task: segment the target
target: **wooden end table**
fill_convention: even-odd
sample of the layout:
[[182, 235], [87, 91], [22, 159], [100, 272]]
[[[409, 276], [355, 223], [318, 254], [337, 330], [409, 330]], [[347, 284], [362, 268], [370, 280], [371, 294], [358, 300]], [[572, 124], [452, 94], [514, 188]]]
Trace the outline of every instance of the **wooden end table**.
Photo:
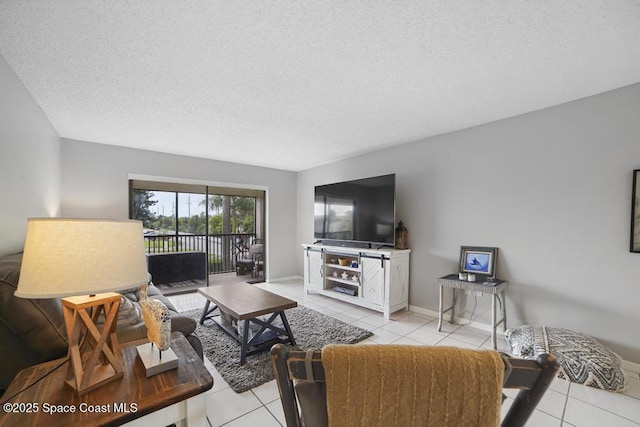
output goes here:
[[130, 426], [165, 425], [184, 420], [191, 426], [208, 426], [204, 392], [212, 388], [213, 378], [182, 333], [174, 332], [171, 337], [171, 347], [180, 360], [177, 368], [147, 378], [141, 362], [137, 360], [136, 346], [144, 341], [138, 341], [124, 344], [121, 348], [124, 370], [123, 378], [104, 385], [79, 397], [64, 384], [68, 363], [64, 358], [29, 367], [19, 372], [13, 380], [2, 397], [0, 415], [0, 426], [29, 426], [33, 425], [54, 426], [116, 426], [126, 423]]
[[[486, 293], [492, 295], [492, 319], [491, 323], [492, 331], [492, 344], [494, 349], [497, 349], [496, 327], [501, 323], [503, 324], [503, 330], [506, 331], [506, 310], [505, 291], [509, 283], [507, 281], [496, 279], [492, 282], [485, 283], [485, 279], [471, 282], [459, 279], [458, 274], [451, 274], [435, 279], [439, 287], [439, 317], [437, 330], [441, 332], [443, 314], [450, 310], [450, 323], [454, 324], [455, 310], [458, 298], [457, 292], [461, 290]], [[443, 287], [452, 288], [452, 305], [443, 311]], [[502, 298], [502, 319], [497, 322], [496, 305], [499, 294]]]
[[[207, 299], [200, 321], [201, 326], [206, 318], [210, 318], [221, 328], [241, 344], [240, 365], [244, 364], [248, 355], [269, 350], [270, 346], [265, 343], [261, 343], [262, 334], [268, 330], [275, 332], [278, 337], [284, 337], [268, 341], [269, 344], [274, 341], [296, 345], [295, 340], [286, 317], [284, 310], [296, 307], [297, 302], [245, 283], [236, 283], [199, 288], [198, 292]], [[239, 335], [236, 330], [222, 322], [221, 315], [211, 316], [216, 308], [227, 313], [239, 322], [243, 322], [243, 335]], [[249, 339], [250, 322], [260, 325], [260, 329]], [[277, 317], [281, 319], [284, 329], [272, 324]], [[272, 314], [265, 322], [256, 317], [267, 314]]]

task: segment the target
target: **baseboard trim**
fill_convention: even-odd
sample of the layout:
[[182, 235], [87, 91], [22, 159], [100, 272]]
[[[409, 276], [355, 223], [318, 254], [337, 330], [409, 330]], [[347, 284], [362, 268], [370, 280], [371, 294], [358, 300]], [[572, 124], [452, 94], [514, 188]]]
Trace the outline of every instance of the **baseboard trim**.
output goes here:
[[623, 359], [622, 363], [623, 369], [633, 372], [638, 373], [640, 373], [640, 364], [638, 363], [628, 361]]
[[286, 281], [298, 281], [303, 282], [304, 279], [300, 276], [294, 275], [295, 276], [290, 276], [275, 278], [274, 279], [270, 278], [267, 281], [267, 283], [278, 283]]

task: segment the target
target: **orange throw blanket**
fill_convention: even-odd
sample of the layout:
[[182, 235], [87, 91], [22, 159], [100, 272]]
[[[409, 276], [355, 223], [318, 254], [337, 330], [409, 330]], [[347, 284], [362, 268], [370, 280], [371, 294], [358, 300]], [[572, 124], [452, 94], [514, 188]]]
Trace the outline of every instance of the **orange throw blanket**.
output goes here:
[[440, 347], [397, 345], [328, 345], [322, 349], [322, 362], [325, 370], [329, 426], [386, 426], [428, 426], [447, 427], [480, 426], [495, 427], [499, 425], [504, 371], [504, 364], [498, 352], [489, 350], [472, 350], [455, 347]]

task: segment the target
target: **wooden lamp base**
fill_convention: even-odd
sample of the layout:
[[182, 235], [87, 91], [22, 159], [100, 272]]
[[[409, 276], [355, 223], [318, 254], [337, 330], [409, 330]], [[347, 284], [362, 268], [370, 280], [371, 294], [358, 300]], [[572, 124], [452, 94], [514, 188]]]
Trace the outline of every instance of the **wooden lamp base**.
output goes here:
[[[63, 310], [69, 345], [68, 355], [70, 362], [66, 377], [65, 384], [76, 392], [79, 397], [105, 384], [123, 377], [124, 370], [117, 338], [115, 334], [118, 310], [122, 295], [112, 292], [88, 296], [67, 297], [62, 299]], [[100, 329], [96, 323], [102, 313], [104, 317], [104, 323]]]

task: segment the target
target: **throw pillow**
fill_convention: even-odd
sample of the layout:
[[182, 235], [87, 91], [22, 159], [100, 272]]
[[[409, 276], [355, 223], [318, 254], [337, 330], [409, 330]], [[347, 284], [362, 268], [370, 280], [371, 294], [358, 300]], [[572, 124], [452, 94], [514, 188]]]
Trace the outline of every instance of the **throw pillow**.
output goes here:
[[123, 296], [122, 295], [118, 316], [118, 325], [133, 325], [142, 322], [142, 318], [141, 311], [139, 304]]
[[627, 385], [627, 378], [622, 366], [622, 359], [616, 354], [591, 337], [584, 334], [566, 329], [541, 326], [525, 325], [518, 328], [509, 329], [505, 333], [506, 342], [510, 345], [515, 356], [530, 358], [534, 358], [541, 353], [550, 353], [556, 357], [560, 366], [557, 377], [598, 388], [614, 391], [623, 391]]
[[[140, 323], [143, 321], [140, 307], [138, 303], [132, 301], [122, 295], [117, 317], [117, 328]], [[104, 313], [101, 312], [96, 322], [98, 326], [104, 324], [105, 318]]]

